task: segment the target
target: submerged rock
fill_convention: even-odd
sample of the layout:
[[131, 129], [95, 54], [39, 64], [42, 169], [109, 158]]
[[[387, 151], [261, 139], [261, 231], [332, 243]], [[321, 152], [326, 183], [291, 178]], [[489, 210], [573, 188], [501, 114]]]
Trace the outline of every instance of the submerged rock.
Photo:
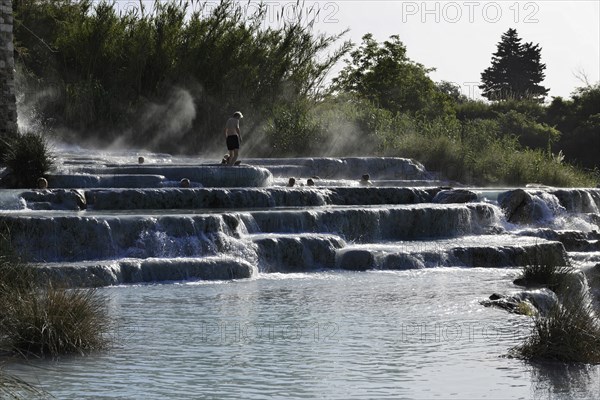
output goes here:
[[312, 271], [323, 268], [335, 268], [336, 250], [345, 247], [345, 242], [339, 236], [323, 234], [286, 234], [280, 235], [267, 234], [265, 235], [252, 235], [252, 241], [259, 247], [257, 251], [262, 272], [287, 272]]
[[591, 224], [595, 225], [600, 231], [600, 214], [590, 213], [586, 215]]
[[432, 201], [434, 203], [444, 204], [455, 203], [465, 203], [469, 202], [476, 201], [478, 197], [477, 194], [469, 190], [463, 189], [454, 189], [450, 190], [443, 190], [436, 194]]
[[80, 168], [78, 172], [85, 174], [95, 175], [99, 174], [120, 176], [135, 175], [149, 175], [162, 178], [163, 177], [168, 180], [178, 182], [184, 177], [205, 187], [262, 187], [269, 186], [272, 181], [272, 175], [267, 169], [248, 165], [232, 166], [210, 165], [148, 165], [144, 164], [133, 166], [129, 165], [107, 167], [103, 168], [95, 167], [88, 167]]
[[103, 174], [94, 175], [82, 174], [51, 174], [49, 178], [50, 187], [59, 188], [132, 188], [161, 187], [166, 179], [163, 175], [138, 174], [111, 174], [107, 175]]
[[545, 228], [540, 228], [536, 229], [527, 229], [516, 232], [516, 235], [537, 237], [561, 242], [567, 251], [587, 252], [592, 251], [600, 251], [600, 233], [596, 232], [587, 232], [571, 230], [556, 230]]
[[422, 260], [426, 258], [424, 254], [422, 258], [414, 254], [393, 253], [391, 254], [387, 254], [383, 259], [381, 266], [382, 269], [387, 270], [403, 270], [420, 269], [426, 267], [424, 260]]
[[254, 275], [255, 267], [243, 259], [220, 256], [218, 257], [166, 259], [155, 258], [147, 259], [126, 259], [118, 261], [46, 264], [34, 265], [39, 280], [51, 280], [72, 287], [97, 287], [124, 284], [190, 280], [194, 279], [209, 280], [225, 280], [249, 278]]
[[542, 288], [535, 290], [528, 290], [515, 293], [510, 295], [492, 294], [489, 299], [481, 301], [481, 304], [487, 307], [498, 307], [513, 313], [526, 315], [539, 314], [543, 316], [547, 315], [558, 304], [558, 298], [554, 292], [546, 288]]
[[53, 189], [51, 190], [40, 190], [23, 192], [21, 196], [27, 203], [28, 208], [35, 210], [69, 210], [76, 211], [85, 210], [87, 207], [87, 202], [84, 192], [80, 190], [70, 189]]
[[372, 179], [410, 179], [427, 180], [432, 178], [432, 174], [427, 171], [421, 163], [411, 159], [388, 157], [344, 157], [342, 158], [291, 158], [279, 159], [275, 158], [259, 159], [245, 159], [246, 163], [267, 168], [276, 176], [304, 176], [308, 177], [316, 175], [326, 179], [342, 178], [347, 179], [357, 179], [367, 172]]
[[600, 190], [594, 189], [560, 189], [549, 192], [553, 195], [557, 197], [561, 205], [571, 212], [590, 213], [598, 213], [600, 209]]
[[498, 202], [502, 209], [504, 210], [507, 220], [512, 223], [523, 224], [531, 224], [541, 219], [544, 215], [543, 210], [538, 203], [535, 202], [532, 195], [523, 189], [516, 189], [499, 194], [498, 198]]
[[307, 186], [295, 188], [195, 188], [183, 191], [178, 188], [107, 190], [90, 190], [85, 193], [88, 198], [93, 199], [94, 209], [99, 210], [160, 209], [238, 208], [304, 207], [328, 205], [369, 205], [392, 204], [413, 204], [430, 202], [432, 198], [430, 191], [416, 188], [373, 188], [351, 187], [321, 188]]
[[338, 263], [339, 267], [346, 270], [357, 271], [365, 271], [371, 269], [375, 266], [375, 258], [374, 254], [370, 251], [366, 250], [359, 250], [354, 249], [350, 250], [344, 251], [339, 254], [339, 259]]

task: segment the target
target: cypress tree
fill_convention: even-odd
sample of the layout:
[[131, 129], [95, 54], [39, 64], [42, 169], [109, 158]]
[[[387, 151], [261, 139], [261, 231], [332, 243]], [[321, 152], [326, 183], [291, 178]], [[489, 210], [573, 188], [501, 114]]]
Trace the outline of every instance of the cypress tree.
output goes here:
[[541, 63], [541, 48], [539, 44], [527, 43], [522, 44], [515, 29], [510, 28], [507, 32], [502, 35], [501, 40], [498, 44], [496, 53], [493, 53], [492, 65], [481, 74], [482, 83], [479, 87], [483, 91], [482, 95], [492, 101], [529, 99], [542, 102], [549, 90], [539, 84], [546, 78], [544, 72], [546, 65]]

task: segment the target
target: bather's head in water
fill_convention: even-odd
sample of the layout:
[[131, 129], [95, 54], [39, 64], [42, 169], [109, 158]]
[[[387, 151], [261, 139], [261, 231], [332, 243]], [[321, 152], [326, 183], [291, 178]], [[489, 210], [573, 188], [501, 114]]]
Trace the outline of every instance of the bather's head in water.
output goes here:
[[37, 188], [40, 189], [47, 189], [48, 187], [48, 182], [45, 178], [41, 177], [37, 179]]
[[362, 186], [372, 186], [372, 182], [370, 180], [370, 175], [368, 174], [363, 174], [359, 183]]
[[190, 180], [186, 178], [182, 178], [180, 182], [180, 187], [185, 188], [189, 188], [190, 186]]
[[295, 178], [291, 177], [290, 177], [288, 181], [288, 185], [286, 186], [291, 187], [293, 187], [294, 186], [296, 182]]

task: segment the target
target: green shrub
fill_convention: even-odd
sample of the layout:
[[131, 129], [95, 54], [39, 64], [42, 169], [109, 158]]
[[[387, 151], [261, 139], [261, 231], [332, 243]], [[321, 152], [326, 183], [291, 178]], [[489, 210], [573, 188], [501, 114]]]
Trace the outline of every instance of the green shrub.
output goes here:
[[573, 268], [569, 266], [543, 265], [529, 265], [524, 267], [521, 276], [519, 276], [515, 282], [527, 286], [531, 286], [542, 285], [548, 287], [553, 291], [557, 291], [562, 283], [565, 281], [568, 275], [573, 273]]
[[592, 174], [584, 172], [568, 164], [563, 163], [562, 157], [553, 155], [540, 149], [523, 149], [514, 135], [501, 135], [501, 122], [491, 119], [480, 119], [461, 121], [451, 118], [440, 118], [428, 121], [420, 121], [404, 114], [406, 121], [398, 126], [411, 126], [411, 129], [390, 129], [382, 143], [384, 147], [381, 152], [385, 154], [413, 158], [423, 163], [429, 171], [439, 171], [445, 178], [469, 184], [488, 185], [523, 185], [534, 182], [553, 186], [576, 187], [596, 186], [596, 178]]
[[44, 136], [38, 133], [28, 132], [17, 135], [13, 138], [2, 139], [3, 145], [1, 146], [0, 163], [5, 166], [11, 171], [12, 181], [9, 186], [20, 188], [30, 187], [31, 188], [36, 186], [37, 179], [45, 175], [53, 167], [54, 159], [50, 151], [49, 146]]
[[545, 109], [543, 105], [536, 101], [528, 100], [516, 100], [513, 99], [509, 100], [494, 102], [489, 105], [489, 109], [497, 115], [505, 114], [511, 111], [514, 111], [520, 114], [526, 115], [530, 120], [538, 121], [545, 117]]
[[62, 354], [76, 353], [81, 354], [105, 348], [108, 344], [108, 339], [105, 335], [109, 328], [109, 321], [105, 305], [106, 299], [93, 289], [71, 290], [50, 286], [26, 292], [16, 290], [3, 293], [3, 311], [1, 316], [0, 345], [4, 350], [25, 355], [46, 356], [55, 357]]
[[600, 363], [600, 323], [590, 299], [584, 291], [576, 295], [565, 296], [561, 304], [555, 306], [548, 316], [535, 318], [532, 334], [524, 343], [514, 348], [513, 351], [517, 357], [532, 360], [548, 360], [564, 362], [572, 362], [596, 364]]
[[532, 265], [524, 268], [522, 274], [514, 283], [528, 286], [535, 285], [543, 285], [556, 293], [559, 301], [546, 316], [536, 315], [531, 336], [522, 344], [512, 349], [515, 355], [520, 358], [536, 360], [548, 360], [564, 362], [600, 363], [600, 320], [597, 315], [587, 283], [581, 272], [570, 266], [540, 265]]
[[518, 112], [514, 110], [510, 110], [505, 114], [500, 115], [498, 119], [500, 127], [500, 131], [502, 135], [511, 135], [517, 137], [522, 146], [534, 149], [550, 149], [553, 143], [557, 142], [561, 136], [559, 131], [543, 123], [539, 123], [527, 115]]
[[5, 231], [0, 234], [0, 309], [0, 353], [7, 352], [30, 356], [48, 356], [55, 357], [62, 354], [77, 353], [81, 354], [105, 348], [109, 343], [107, 335], [110, 330], [111, 325], [106, 306], [106, 298], [94, 289], [77, 290], [64, 288], [55, 283], [40, 282], [33, 267], [23, 264], [10, 248], [10, 237]]
[[489, 119], [494, 117], [495, 113], [490, 107], [490, 105], [483, 101], [478, 101], [470, 100], [463, 103], [455, 104], [456, 116], [457, 118], [462, 121], [480, 119]]
[[325, 133], [320, 124], [311, 113], [307, 103], [298, 101], [288, 104], [284, 104], [277, 106], [267, 124], [266, 134], [274, 150], [273, 156], [279, 157], [290, 156], [310, 155], [319, 150], [325, 138]]

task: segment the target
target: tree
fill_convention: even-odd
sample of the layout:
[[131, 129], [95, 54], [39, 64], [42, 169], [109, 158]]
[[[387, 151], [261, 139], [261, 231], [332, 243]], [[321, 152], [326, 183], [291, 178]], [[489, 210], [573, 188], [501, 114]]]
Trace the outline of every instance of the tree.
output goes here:
[[493, 54], [491, 67], [485, 69], [481, 75], [482, 83], [479, 88], [483, 90], [482, 95], [492, 101], [513, 100], [533, 100], [542, 102], [549, 90], [539, 84], [544, 80], [546, 65], [541, 63], [541, 49], [538, 44], [528, 43], [522, 44], [516, 30], [511, 28], [503, 34], [497, 48], [497, 52]]
[[436, 83], [436, 87], [438, 91], [446, 95], [452, 99], [458, 104], [462, 104], [470, 100], [469, 98], [462, 93], [460, 86], [452, 82], [442, 80], [442, 81]]
[[548, 123], [555, 126], [563, 133], [560, 140], [555, 146], [555, 151], [563, 151], [566, 160], [591, 169], [596, 168], [600, 169], [600, 160], [598, 156], [598, 149], [600, 145], [600, 82], [594, 85], [590, 85], [576, 89], [571, 95], [571, 99], [566, 100], [559, 97], [554, 98], [546, 110], [546, 119]]
[[396, 34], [392, 36], [381, 44], [377, 43], [370, 33], [363, 36], [361, 46], [350, 53], [351, 59], [346, 61], [346, 65], [337, 77], [333, 80], [334, 88], [339, 91], [353, 94], [368, 100], [377, 106], [395, 112], [423, 113], [428, 116], [434, 116], [446, 113], [451, 106], [449, 96], [438, 90], [434, 82], [429, 78], [428, 73], [434, 70], [411, 60], [407, 57], [407, 49]]

